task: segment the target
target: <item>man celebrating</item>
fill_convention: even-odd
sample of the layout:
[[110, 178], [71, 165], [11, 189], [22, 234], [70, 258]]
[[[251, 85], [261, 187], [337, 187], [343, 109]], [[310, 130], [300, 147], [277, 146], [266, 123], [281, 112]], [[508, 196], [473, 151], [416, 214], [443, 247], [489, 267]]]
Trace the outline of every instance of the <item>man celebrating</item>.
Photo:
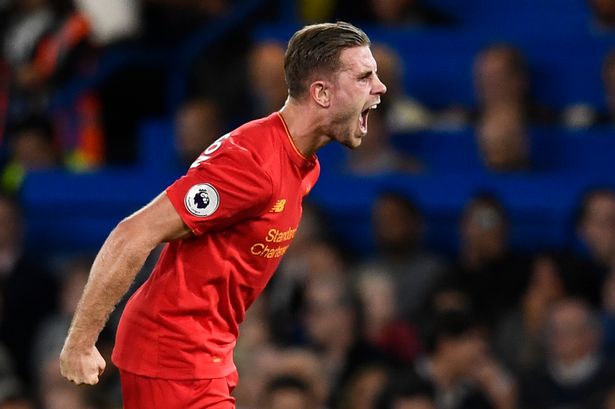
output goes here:
[[106, 364], [94, 344], [111, 311], [127, 290], [150, 252], [161, 242], [167, 243], [150, 277], [128, 302], [119, 325], [112, 360], [120, 368], [124, 408], [197, 408], [234, 409], [234, 399], [230, 396], [237, 379], [232, 353], [246, 311], [268, 282], [293, 238], [300, 220], [302, 200], [318, 179], [319, 167], [315, 152], [333, 139], [351, 148], [357, 148], [366, 134], [369, 109], [374, 109], [387, 89], [378, 77], [367, 34], [347, 22], [308, 25], [294, 34], [288, 44], [284, 65], [289, 95], [281, 110], [261, 119], [250, 122], [223, 136], [206, 149], [192, 165], [188, 172], [146, 206], [121, 222], [110, 234], [96, 258], [61, 354], [62, 375], [76, 383], [96, 384]]

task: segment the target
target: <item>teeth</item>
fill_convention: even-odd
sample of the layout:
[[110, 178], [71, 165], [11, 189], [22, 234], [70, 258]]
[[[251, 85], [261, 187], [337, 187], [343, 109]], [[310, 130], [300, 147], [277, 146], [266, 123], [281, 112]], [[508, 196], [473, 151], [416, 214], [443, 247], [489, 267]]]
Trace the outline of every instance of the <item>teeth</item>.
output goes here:
[[374, 104], [374, 105], [369, 108], [371, 109], [376, 109], [377, 108], [377, 104]]

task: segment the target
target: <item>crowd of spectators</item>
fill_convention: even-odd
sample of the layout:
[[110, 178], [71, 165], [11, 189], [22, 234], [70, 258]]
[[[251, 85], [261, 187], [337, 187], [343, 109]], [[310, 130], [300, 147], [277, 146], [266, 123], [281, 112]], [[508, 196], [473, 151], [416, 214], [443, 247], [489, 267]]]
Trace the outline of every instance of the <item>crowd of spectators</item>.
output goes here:
[[[365, 258], [351, 248], [341, 248], [318, 205], [306, 203], [299, 232], [263, 297], [252, 306], [243, 325], [235, 356], [241, 379], [235, 393], [238, 409], [508, 409], [615, 409], [615, 191], [609, 187], [590, 190], [581, 201], [574, 225], [580, 247], [559, 249], [541, 248], [520, 252], [509, 244], [512, 221], [503, 202], [491, 192], [477, 193], [458, 214], [459, 246], [451, 256], [428, 247], [426, 234], [429, 227], [422, 208], [410, 197], [395, 190], [381, 192], [373, 204], [371, 224], [375, 254]], [[174, 121], [175, 170], [181, 172], [213, 141], [236, 124], [280, 109], [286, 97], [283, 68], [284, 44], [271, 40], [255, 42], [250, 33], [256, 24], [278, 18], [279, 2], [266, 1], [249, 21], [221, 38], [190, 63], [185, 73], [188, 91], [179, 105], [170, 107], [165, 67], [126, 66], [61, 106], [54, 105], [54, 99], [78, 78], [90, 76], [105, 53], [124, 47], [179, 48], [192, 34], [228, 15], [241, 2], [230, 0], [105, 0], [105, 8], [97, 0], [0, 0], [0, 284], [0, 409], [120, 409], [119, 375], [109, 360], [120, 309], [113, 315], [98, 344], [109, 366], [96, 388], [76, 387], [59, 377], [58, 354], [89, 270], [92, 254], [64, 255], [45, 260], [24, 244], [24, 217], [15, 195], [28, 171], [62, 168], [78, 170], [118, 164], [134, 165], [138, 156], [137, 127], [147, 117], [165, 115]], [[370, 133], [360, 149], [345, 156], [343, 171], [360, 176], [397, 172], [411, 175], [429, 172], [431, 165], [391, 144], [392, 136], [430, 129], [472, 127], [479, 155], [488, 173], [532, 172], [531, 126], [566, 126], [574, 129], [613, 124], [615, 116], [615, 53], [605, 55], [602, 74], [606, 111], [590, 106], [573, 106], [559, 112], [534, 100], [529, 60], [511, 44], [494, 43], [476, 54], [472, 71], [476, 106], [429, 107], [404, 91], [404, 57], [386, 43], [372, 46], [380, 76], [389, 90], [380, 108], [369, 116]], [[302, 23], [342, 18], [356, 23], [391, 27], [454, 28], [462, 24], [453, 14], [419, 0], [299, 1], [295, 4]], [[613, 1], [589, 0], [594, 19], [587, 27], [609, 32], [615, 25]], [[157, 255], [155, 251], [133, 287], [145, 280]]]
[[[248, 312], [234, 356], [242, 378], [235, 392], [238, 408], [434, 408], [438, 409], [493, 408], [610, 408], [615, 391], [615, 190], [603, 188], [589, 191], [580, 203], [576, 229], [584, 250], [548, 249], [520, 253], [509, 247], [510, 220], [503, 204], [491, 193], [479, 193], [469, 201], [458, 219], [460, 246], [453, 257], [430, 250], [425, 245], [426, 222], [421, 209], [410, 198], [396, 192], [382, 192], [372, 209], [373, 237], [377, 251], [372, 257], [360, 257], [350, 249], [339, 248], [319, 207], [307, 204], [299, 233], [265, 293]], [[4, 195], [0, 199], [0, 408], [121, 408], [117, 369], [109, 365], [98, 387], [78, 388], [59, 377], [58, 357], [72, 314], [87, 278], [91, 257], [87, 255], [65, 256], [53, 262], [42, 260], [23, 246], [23, 222], [17, 202]], [[111, 320], [98, 343], [104, 356], [109, 358], [119, 311]], [[156, 251], [141, 273], [135, 286], [148, 276]]]

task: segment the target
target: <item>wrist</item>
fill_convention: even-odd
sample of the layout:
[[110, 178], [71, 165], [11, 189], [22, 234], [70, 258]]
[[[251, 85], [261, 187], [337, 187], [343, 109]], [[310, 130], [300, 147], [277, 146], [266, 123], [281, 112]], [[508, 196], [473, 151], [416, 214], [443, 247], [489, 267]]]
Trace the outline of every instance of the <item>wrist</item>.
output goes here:
[[65, 341], [63, 349], [69, 352], [87, 352], [91, 350], [94, 346], [94, 342], [88, 340], [87, 338], [78, 336], [70, 332]]

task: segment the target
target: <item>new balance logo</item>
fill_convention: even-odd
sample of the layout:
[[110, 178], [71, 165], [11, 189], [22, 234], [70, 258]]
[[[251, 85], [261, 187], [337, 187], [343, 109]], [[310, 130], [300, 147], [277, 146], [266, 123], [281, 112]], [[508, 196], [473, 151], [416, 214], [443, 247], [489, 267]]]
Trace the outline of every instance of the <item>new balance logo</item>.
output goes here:
[[275, 213], [279, 213], [283, 211], [285, 207], [286, 201], [286, 199], [279, 199], [271, 209], [270, 212]]

